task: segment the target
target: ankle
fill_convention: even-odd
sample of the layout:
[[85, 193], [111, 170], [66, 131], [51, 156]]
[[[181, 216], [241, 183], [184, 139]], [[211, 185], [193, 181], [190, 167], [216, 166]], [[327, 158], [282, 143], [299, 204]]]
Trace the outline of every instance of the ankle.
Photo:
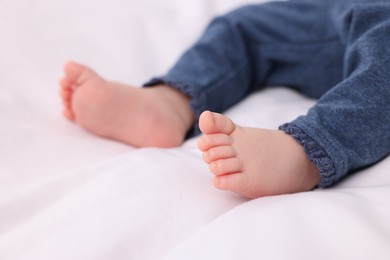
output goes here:
[[149, 89], [152, 90], [161, 97], [165, 98], [168, 104], [177, 115], [183, 126], [185, 132], [189, 131], [193, 125], [195, 116], [193, 111], [190, 106], [190, 102], [191, 98], [187, 95], [171, 86], [165, 84], [161, 84]]

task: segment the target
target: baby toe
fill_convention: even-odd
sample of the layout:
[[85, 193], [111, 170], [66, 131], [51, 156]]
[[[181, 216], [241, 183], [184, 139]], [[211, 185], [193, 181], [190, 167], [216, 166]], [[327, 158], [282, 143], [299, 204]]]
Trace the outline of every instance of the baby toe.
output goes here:
[[222, 159], [226, 159], [231, 158], [236, 156], [236, 153], [233, 147], [229, 145], [225, 145], [223, 146], [219, 146], [211, 148], [203, 153], [203, 159], [206, 163], [210, 163], [214, 161]]
[[60, 82], [60, 86], [63, 88], [67, 89], [71, 89], [72, 87], [72, 82], [67, 78], [65, 77], [61, 79]]
[[65, 108], [63, 112], [63, 115], [69, 120], [73, 121], [75, 120], [75, 116], [74, 114], [70, 109], [66, 108]]
[[244, 173], [234, 173], [232, 174], [228, 174], [220, 176], [216, 176], [214, 179], [214, 186], [219, 189], [224, 190], [229, 190], [235, 192], [240, 193], [244, 190], [247, 185], [247, 179]]
[[204, 135], [198, 139], [198, 148], [203, 152], [208, 150], [211, 148], [219, 146], [231, 145], [233, 141], [231, 137], [225, 134], [212, 134], [208, 135]]
[[201, 115], [199, 119], [199, 126], [201, 131], [206, 134], [212, 134], [221, 133], [229, 135], [233, 132], [236, 126], [232, 121], [231, 119], [221, 114], [208, 111], [204, 111]]
[[238, 158], [234, 157], [233, 158], [223, 159], [217, 160], [210, 163], [209, 167], [211, 172], [216, 175], [218, 176], [226, 174], [236, 173], [242, 171], [242, 165], [241, 161]]

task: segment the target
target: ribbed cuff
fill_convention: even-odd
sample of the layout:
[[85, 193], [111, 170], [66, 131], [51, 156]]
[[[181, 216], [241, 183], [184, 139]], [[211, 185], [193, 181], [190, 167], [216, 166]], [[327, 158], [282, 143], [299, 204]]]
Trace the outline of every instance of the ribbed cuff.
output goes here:
[[317, 185], [322, 188], [332, 185], [336, 182], [336, 169], [334, 164], [330, 157], [324, 149], [320, 146], [308, 135], [302, 130], [298, 127], [291, 123], [286, 123], [278, 128], [291, 136], [298, 141], [297, 142], [303, 146], [304, 150], [307, 155], [309, 160], [313, 162], [317, 167], [320, 172], [321, 178], [320, 183]]

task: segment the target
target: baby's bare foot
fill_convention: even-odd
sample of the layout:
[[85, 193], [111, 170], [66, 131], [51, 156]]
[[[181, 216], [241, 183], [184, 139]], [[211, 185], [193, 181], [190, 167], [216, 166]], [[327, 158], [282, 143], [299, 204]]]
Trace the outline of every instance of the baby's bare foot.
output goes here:
[[223, 115], [206, 111], [201, 116], [199, 122], [201, 130], [204, 134], [199, 140], [198, 145], [203, 154], [204, 161], [209, 164], [211, 172], [215, 175], [214, 184], [218, 189], [230, 190], [250, 198], [255, 198], [265, 196], [292, 193], [311, 190], [317, 185], [320, 179], [319, 172], [313, 163], [308, 160], [302, 146], [297, 143], [292, 137], [280, 131], [255, 128], [244, 128], [235, 124], [228, 118]]
[[186, 133], [193, 123], [193, 114], [189, 106], [189, 98], [175, 89], [164, 85], [143, 89], [105, 80], [86, 66], [69, 61], [64, 67], [65, 76], [61, 80], [61, 94], [64, 105], [64, 116], [89, 131], [97, 135], [140, 147], [152, 146], [157, 147], [172, 147], [180, 145], [183, 141]]

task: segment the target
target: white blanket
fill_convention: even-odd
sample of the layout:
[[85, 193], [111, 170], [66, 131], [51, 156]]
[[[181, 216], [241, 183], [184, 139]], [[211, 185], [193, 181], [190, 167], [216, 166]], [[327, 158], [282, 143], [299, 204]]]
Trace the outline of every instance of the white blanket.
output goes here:
[[[153, 76], [164, 73], [178, 57], [199, 35], [211, 17], [248, 2], [244, 0], [80, 0], [30, 0], [2, 0], [0, 4], [0, 244], [0, 260], [57, 260], [180, 259], [390, 259], [390, 158], [351, 176], [336, 186], [329, 189], [297, 194], [262, 198], [250, 201], [230, 192], [216, 190], [211, 184], [212, 178], [196, 147], [196, 139], [189, 140], [181, 147], [174, 149], [137, 149], [91, 135], [62, 117], [58, 88], [63, 62], [72, 59], [90, 65], [105, 77], [137, 86]], [[226, 113], [241, 125], [273, 128], [302, 114], [315, 102], [284, 88], [271, 88], [253, 95]]]

